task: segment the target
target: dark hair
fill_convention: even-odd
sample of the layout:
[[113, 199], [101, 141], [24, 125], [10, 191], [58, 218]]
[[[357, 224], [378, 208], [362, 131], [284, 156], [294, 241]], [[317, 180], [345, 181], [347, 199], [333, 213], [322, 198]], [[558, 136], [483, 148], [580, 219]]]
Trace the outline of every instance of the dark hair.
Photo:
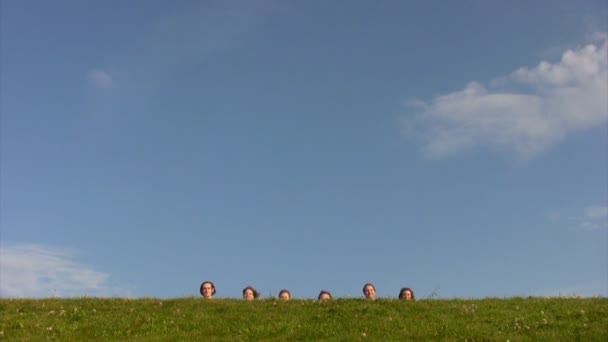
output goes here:
[[247, 290], [251, 290], [253, 294], [255, 300], [256, 299], [259, 297], [259, 294], [257, 290], [256, 290], [251, 286], [247, 286], [242, 290], [243, 296], [244, 296]]
[[203, 297], [204, 296], [203, 291], [203, 286], [206, 284], [210, 284], [213, 290], [212, 295], [215, 295], [216, 291], [216, 289], [214, 283], [210, 281], [204, 281], [200, 286], [200, 293]]
[[331, 300], [333, 298], [330, 292], [325, 290], [321, 290], [318, 296], [318, 300], [321, 300], [323, 294], [327, 294]]
[[410, 288], [405, 287], [401, 289], [398, 296], [399, 299], [405, 299], [405, 294], [408, 290], [410, 292], [412, 296], [412, 300], [415, 300], [414, 291]]
[[282, 295], [280, 294], [287, 293], [290, 299], [291, 299], [291, 295], [290, 291], [289, 291], [286, 289], [282, 289], [279, 293], [279, 299], [281, 296]]
[[374, 290], [375, 292], [376, 290], [375, 286], [371, 283], [366, 283], [363, 287], [362, 291], [365, 295], [365, 291], [366, 287], [371, 286]]

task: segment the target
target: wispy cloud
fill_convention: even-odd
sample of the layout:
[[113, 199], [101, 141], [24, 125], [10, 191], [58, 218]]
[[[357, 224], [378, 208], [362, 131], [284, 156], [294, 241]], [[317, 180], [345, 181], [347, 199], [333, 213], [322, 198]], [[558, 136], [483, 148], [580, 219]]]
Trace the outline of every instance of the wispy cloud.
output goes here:
[[250, 35], [254, 34], [265, 19], [273, 14], [284, 10], [283, 5], [273, 0], [254, 1], [234, 0], [212, 2], [195, 2], [191, 4], [184, 4], [156, 19], [149, 25], [142, 28], [137, 37], [133, 37], [137, 42], [125, 50], [114, 52], [115, 66], [122, 74], [127, 75], [131, 82], [139, 84], [152, 82], [157, 83], [177, 68], [183, 68], [189, 66], [204, 64], [213, 56], [238, 47], [242, 45]]
[[102, 296], [127, 295], [127, 291], [110, 287], [108, 283], [109, 275], [95, 270], [89, 266], [80, 264], [72, 260], [73, 254], [66, 251], [39, 245], [17, 245], [13, 246], [0, 246], [0, 297], [47, 297], [56, 296], [61, 297], [84, 296]]
[[555, 223], [565, 223], [569, 226], [575, 229], [585, 230], [590, 231], [588, 230], [608, 229], [608, 206], [590, 206], [585, 208], [576, 210], [576, 213], [565, 214], [555, 210], [546, 211], [544, 214], [545, 218], [550, 222]]
[[463, 150], [483, 146], [509, 151], [524, 160], [535, 157], [557, 144], [573, 132], [584, 130], [599, 125], [608, 119], [608, 42], [605, 38], [605, 33], [599, 33], [594, 37], [604, 39], [601, 43], [589, 45], [564, 52], [559, 62], [553, 63], [543, 61], [533, 68], [521, 68], [504, 77], [499, 77], [486, 86], [478, 82], [470, 82], [463, 90], [435, 97], [430, 103], [415, 100], [407, 102], [417, 113], [413, 119], [404, 120], [404, 133], [422, 142], [424, 150], [429, 157], [439, 158], [454, 154]]
[[561, 218], [561, 214], [559, 211], [553, 210], [549, 210], [544, 213], [545, 218], [550, 221], [553, 222], [558, 222]]
[[107, 71], [96, 69], [92, 69], [87, 74], [87, 80], [89, 84], [97, 88], [106, 89], [112, 87], [113, 83], [113, 79]]
[[[137, 30], [126, 32], [134, 43], [124, 47], [106, 52], [107, 67], [89, 70], [86, 75], [88, 89], [95, 90], [87, 100], [87, 112], [118, 113], [123, 106], [136, 104], [143, 100], [147, 104], [149, 96], [154, 96], [175, 73], [209, 63], [219, 55], [246, 45], [248, 37], [255, 35], [261, 25], [268, 17], [286, 10], [283, 3], [272, 0], [253, 1], [239, 0], [227, 0], [223, 1], [182, 2], [177, 6], [170, 6], [161, 16], [148, 18]], [[113, 97], [98, 98], [99, 90], [111, 90]]]
[[585, 213], [587, 218], [592, 219], [604, 219], [608, 218], [608, 207], [604, 206], [592, 206], [594, 207], [589, 207], [585, 208]]
[[579, 224], [579, 228], [586, 230], [592, 230], [603, 229], [608, 228], [608, 207], [604, 206], [592, 206], [584, 209], [585, 216], [581, 220]]

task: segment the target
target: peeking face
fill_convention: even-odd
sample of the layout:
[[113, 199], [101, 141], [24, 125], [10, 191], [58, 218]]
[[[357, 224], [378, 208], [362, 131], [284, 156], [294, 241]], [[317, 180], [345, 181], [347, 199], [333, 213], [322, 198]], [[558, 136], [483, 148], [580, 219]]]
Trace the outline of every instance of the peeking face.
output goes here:
[[413, 290], [409, 288], [402, 288], [400, 291], [398, 298], [401, 300], [408, 301], [414, 301], [415, 299]]
[[243, 292], [243, 299], [250, 301], [250, 300], [254, 300], [256, 297], [253, 289], [249, 288], [246, 288]]
[[285, 301], [289, 301], [291, 298], [289, 291], [285, 290], [281, 290], [283, 291], [280, 291], [279, 296], [280, 299]]
[[204, 298], [211, 299], [215, 293], [215, 288], [213, 283], [209, 281], [205, 281], [201, 286], [200, 290], [201, 294]]
[[376, 291], [375, 287], [371, 284], [366, 284], [363, 289], [363, 293], [364, 293], [366, 299], [373, 300], [377, 299], [376, 298]]
[[329, 301], [331, 299], [331, 295], [328, 293], [323, 293], [319, 296], [319, 300], [322, 301]]

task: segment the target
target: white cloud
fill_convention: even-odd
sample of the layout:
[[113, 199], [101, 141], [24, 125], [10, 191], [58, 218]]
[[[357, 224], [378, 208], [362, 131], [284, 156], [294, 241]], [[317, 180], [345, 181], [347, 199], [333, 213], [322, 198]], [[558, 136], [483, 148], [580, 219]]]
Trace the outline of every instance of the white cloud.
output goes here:
[[105, 71], [96, 69], [94, 70], [90, 70], [87, 74], [87, 79], [90, 84], [98, 88], [105, 89], [112, 87], [113, 83], [113, 80], [109, 73]]
[[423, 141], [423, 150], [431, 157], [439, 158], [479, 146], [488, 146], [512, 152], [522, 159], [530, 159], [556, 145], [571, 133], [599, 125], [608, 119], [608, 41], [604, 40], [601, 44], [587, 46], [565, 52], [559, 62], [553, 64], [543, 61], [533, 69], [521, 68], [507, 76], [495, 79], [488, 87], [478, 82], [471, 82], [463, 90], [436, 97], [429, 103], [414, 102], [418, 113], [412, 120], [406, 120], [404, 134]]
[[71, 260], [72, 255], [68, 252], [39, 245], [17, 245], [8, 247], [4, 246], [0, 247], [0, 297], [49, 297], [54, 296], [61, 297], [84, 296], [109, 296], [125, 291], [107, 286], [108, 275], [97, 271], [88, 266], [80, 264]]

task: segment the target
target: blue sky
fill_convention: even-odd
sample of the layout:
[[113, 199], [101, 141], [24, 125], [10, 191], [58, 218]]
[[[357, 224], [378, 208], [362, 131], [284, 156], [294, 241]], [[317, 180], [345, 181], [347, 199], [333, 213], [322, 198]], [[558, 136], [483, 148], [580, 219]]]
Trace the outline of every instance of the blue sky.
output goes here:
[[201, 281], [214, 280], [220, 297], [240, 297], [241, 288], [251, 284], [267, 297], [286, 287], [298, 298], [312, 298], [323, 288], [338, 297], [360, 297], [363, 283], [374, 282], [380, 297], [396, 297], [401, 287], [413, 287], [417, 297], [464, 298], [573, 295], [608, 296], [608, 56], [608, 6], [605, 1], [333, 1], [3, 1], [0, 5], [0, 297], [97, 296], [172, 297], [197, 296]]

